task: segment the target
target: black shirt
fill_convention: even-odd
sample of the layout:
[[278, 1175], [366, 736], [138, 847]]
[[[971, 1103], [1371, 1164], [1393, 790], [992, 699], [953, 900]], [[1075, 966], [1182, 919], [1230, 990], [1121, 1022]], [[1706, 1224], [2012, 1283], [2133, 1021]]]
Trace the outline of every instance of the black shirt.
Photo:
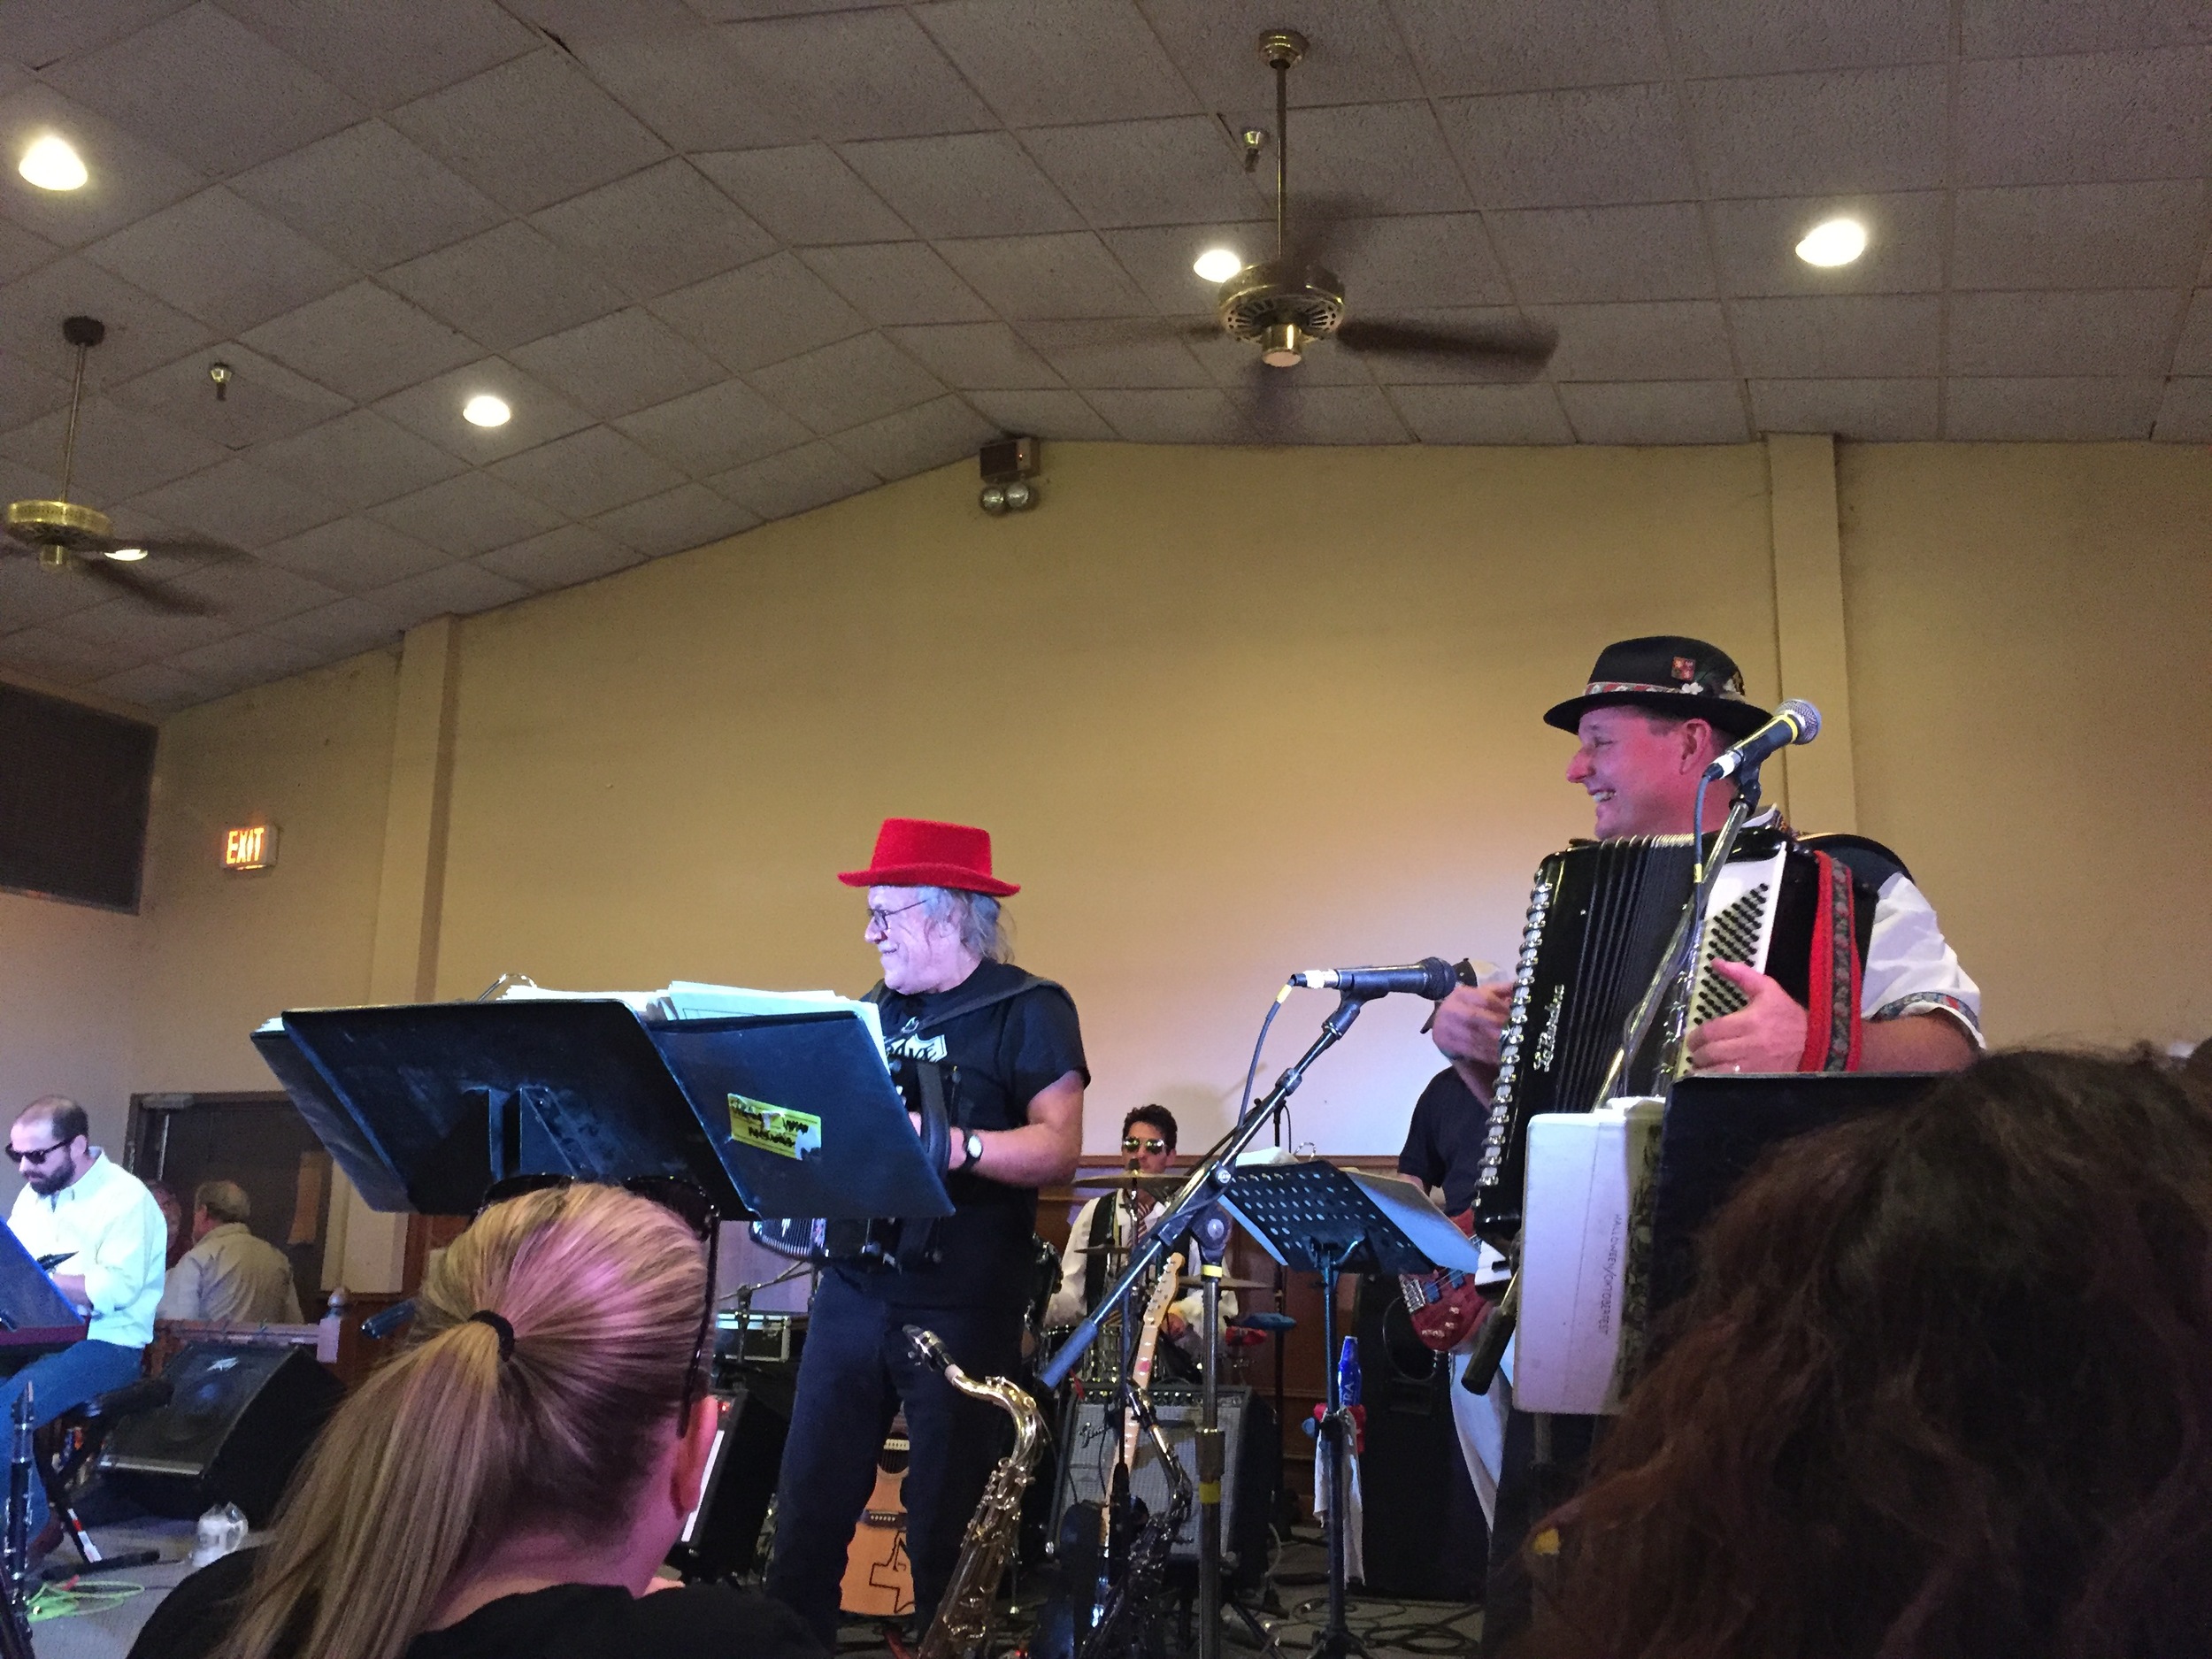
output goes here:
[[[1030, 1101], [1070, 1071], [1089, 1082], [1076, 1009], [1065, 990], [1045, 981], [937, 1025], [931, 1023], [940, 1011], [1020, 984], [1028, 977], [1010, 964], [986, 961], [954, 989], [910, 996], [885, 991], [878, 999], [887, 1052], [947, 1063], [958, 1068], [955, 1139], [963, 1129], [1006, 1130], [1027, 1125]], [[846, 1267], [833, 1270], [864, 1294], [902, 1306], [997, 1305], [1018, 1308], [1030, 1294], [1036, 1191], [956, 1171], [946, 1179], [956, 1212], [934, 1223], [938, 1262], [932, 1267], [897, 1272]]]
[[1398, 1170], [1432, 1188], [1441, 1187], [1441, 1209], [1455, 1216], [1472, 1204], [1488, 1113], [1455, 1070], [1448, 1066], [1429, 1082], [1416, 1102], [1404, 1147], [1398, 1158]]

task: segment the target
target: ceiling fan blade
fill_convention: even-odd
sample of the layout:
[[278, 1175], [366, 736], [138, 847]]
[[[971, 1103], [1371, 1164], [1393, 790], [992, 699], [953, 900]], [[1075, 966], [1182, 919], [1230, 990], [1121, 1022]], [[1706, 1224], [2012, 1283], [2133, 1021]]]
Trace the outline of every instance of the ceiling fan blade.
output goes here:
[[1414, 323], [1381, 319], [1349, 319], [1335, 331], [1334, 338], [1352, 351], [1419, 357], [1464, 364], [1483, 370], [1493, 378], [1529, 379], [1540, 373], [1557, 346], [1557, 330], [1548, 325], [1518, 323], [1494, 325], [1448, 325]]
[[153, 609], [173, 615], [204, 616], [213, 614], [216, 608], [204, 602], [164, 589], [144, 577], [104, 558], [89, 557], [78, 560], [76, 568], [82, 573], [123, 593]]

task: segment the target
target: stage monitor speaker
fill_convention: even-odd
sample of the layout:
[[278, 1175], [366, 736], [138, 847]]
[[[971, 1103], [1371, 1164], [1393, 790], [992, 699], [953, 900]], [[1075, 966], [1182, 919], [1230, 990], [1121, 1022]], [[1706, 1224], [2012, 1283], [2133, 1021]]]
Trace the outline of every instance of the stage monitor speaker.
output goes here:
[[1396, 1277], [1371, 1274], [1362, 1280], [1356, 1314], [1366, 1431], [1360, 1466], [1365, 1586], [1372, 1594], [1420, 1600], [1469, 1601], [1483, 1594], [1487, 1529], [1462, 1451], [1453, 1410], [1456, 1388], [1447, 1357], [1429, 1351], [1414, 1333]]
[[691, 1583], [704, 1583], [751, 1573], [758, 1563], [760, 1537], [776, 1487], [789, 1419], [788, 1410], [772, 1401], [774, 1388], [762, 1391], [741, 1386], [725, 1394], [724, 1415], [703, 1483], [700, 1507], [687, 1522], [668, 1560]]
[[303, 1348], [196, 1342], [180, 1349], [161, 1373], [174, 1389], [170, 1404], [157, 1410], [122, 1419], [107, 1440], [97, 1465], [119, 1491], [157, 1514], [189, 1517], [227, 1502], [236, 1503], [254, 1527], [266, 1526], [294, 1471], [343, 1394], [342, 1385]]
[[[1271, 1407], [1246, 1386], [1225, 1386], [1219, 1390], [1218, 1417], [1224, 1438], [1222, 1529], [1224, 1552], [1235, 1556], [1238, 1582], [1263, 1574], [1277, 1466]], [[1104, 1398], [1088, 1396], [1079, 1402], [1071, 1427], [1066, 1472], [1053, 1514], [1056, 1537], [1061, 1517], [1072, 1502], [1102, 1502], [1119, 1440]], [[1202, 1409], [1197, 1388], [1157, 1386], [1152, 1390], [1155, 1409], [1176, 1456], [1196, 1486], [1196, 1434]], [[1148, 1442], [1131, 1479], [1131, 1493], [1154, 1514], [1164, 1512], [1170, 1500], [1169, 1483]], [[1197, 1562], [1197, 1518], [1194, 1511], [1170, 1545], [1170, 1563]]]

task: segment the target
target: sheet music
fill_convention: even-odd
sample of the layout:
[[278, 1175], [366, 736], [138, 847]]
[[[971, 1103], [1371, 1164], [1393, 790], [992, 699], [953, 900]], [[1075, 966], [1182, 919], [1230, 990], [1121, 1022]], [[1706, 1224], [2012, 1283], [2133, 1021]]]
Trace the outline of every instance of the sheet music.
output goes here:
[[665, 1000], [670, 1018], [690, 1018], [822, 1012], [849, 1012], [861, 1020], [879, 1056], [883, 1048], [879, 1011], [874, 1003], [847, 998], [831, 991], [778, 992], [675, 980], [659, 995]]

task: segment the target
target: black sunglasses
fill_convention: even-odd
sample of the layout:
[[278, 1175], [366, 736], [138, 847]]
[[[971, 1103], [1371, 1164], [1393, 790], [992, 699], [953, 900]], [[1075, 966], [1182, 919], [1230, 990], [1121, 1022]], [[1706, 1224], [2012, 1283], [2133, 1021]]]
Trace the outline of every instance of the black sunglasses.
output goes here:
[[[687, 1429], [690, 1410], [695, 1398], [716, 1310], [720, 1217], [710, 1197], [695, 1183], [682, 1177], [639, 1176], [618, 1182], [623, 1190], [662, 1206], [680, 1218], [706, 1247], [706, 1288], [702, 1320], [688, 1367], [678, 1419], [680, 1435]], [[537, 1192], [566, 1188], [577, 1179], [565, 1174], [541, 1172], [511, 1176], [488, 1187], [476, 1212], [479, 1216], [493, 1205]]]

